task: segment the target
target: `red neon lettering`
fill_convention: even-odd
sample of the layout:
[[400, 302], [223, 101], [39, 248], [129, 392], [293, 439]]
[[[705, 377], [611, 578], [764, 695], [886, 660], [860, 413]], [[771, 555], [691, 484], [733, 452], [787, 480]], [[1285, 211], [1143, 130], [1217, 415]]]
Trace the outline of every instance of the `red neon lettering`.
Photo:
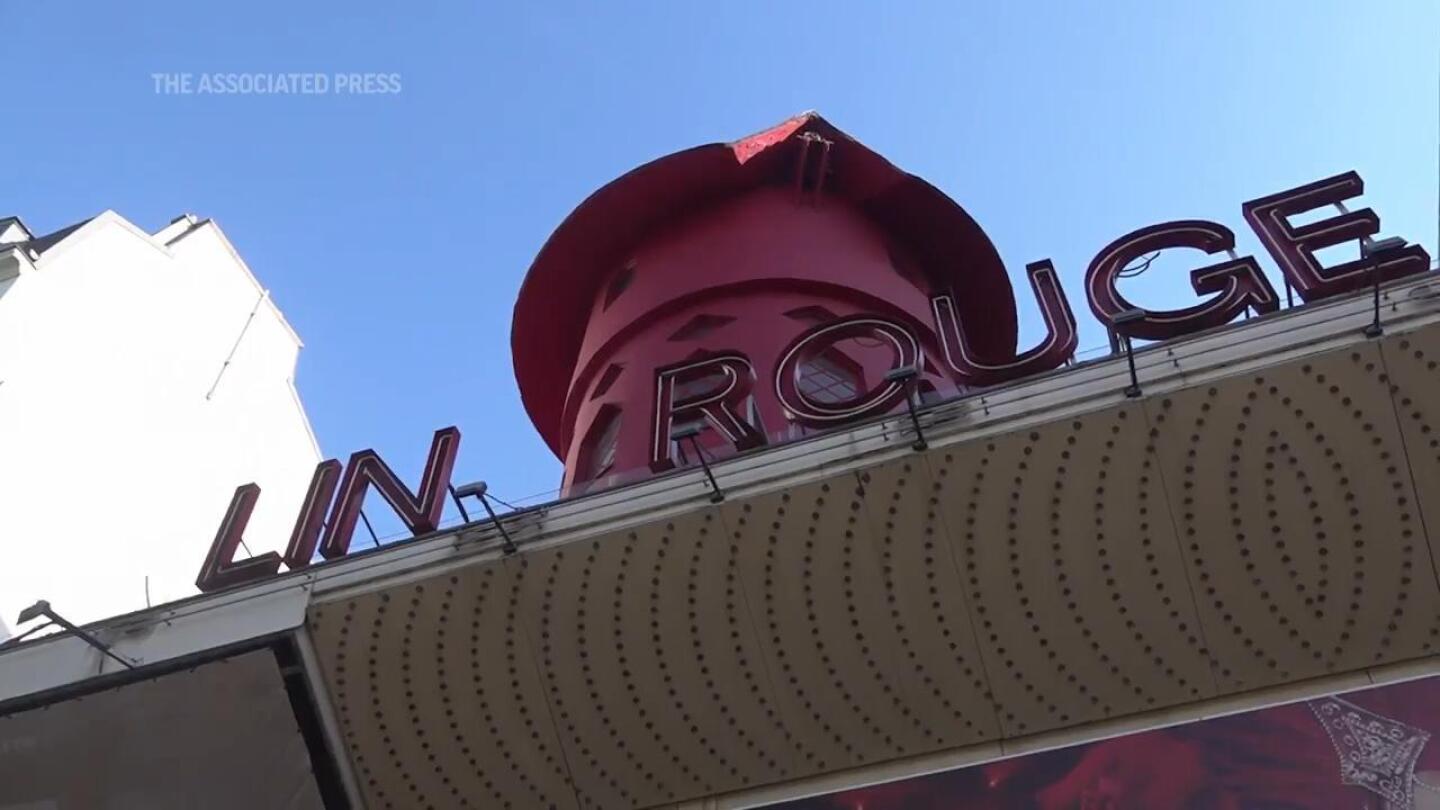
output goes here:
[[783, 353], [776, 372], [775, 389], [780, 402], [800, 423], [814, 427], [830, 427], [885, 412], [904, 399], [905, 385], [899, 381], [885, 381], [847, 401], [832, 403], [817, 402], [803, 391], [799, 385], [803, 365], [845, 339], [863, 337], [878, 339], [888, 344], [893, 351], [895, 368], [912, 367], [919, 368], [923, 360], [920, 343], [910, 329], [894, 321], [874, 316], [861, 315], [848, 317], [810, 328], [800, 335]]
[[362, 450], [352, 455], [339, 488], [339, 497], [319, 551], [327, 560], [343, 556], [348, 552], [366, 492], [372, 486], [390, 505], [400, 519], [414, 535], [429, 533], [438, 527], [450, 478], [458, 451], [460, 432], [453, 426], [436, 431], [422, 477], [418, 495], [408, 489], [374, 450]]
[[[1380, 219], [1373, 210], [1366, 208], [1302, 226], [1294, 226], [1288, 221], [1290, 216], [1359, 196], [1365, 187], [1357, 172], [1352, 171], [1248, 202], [1242, 205], [1244, 216], [1305, 302], [1312, 302], [1354, 290], [1371, 283], [1374, 261], [1361, 259], [1327, 267], [1321, 265], [1315, 255], [1316, 250], [1373, 235], [1380, 231]], [[1428, 271], [1430, 258], [1420, 245], [1409, 245], [1376, 257], [1382, 278], [1387, 280]]]
[[977, 357], [968, 342], [952, 297], [947, 294], [932, 297], [932, 309], [946, 362], [960, 383], [975, 386], [994, 385], [1056, 368], [1073, 356], [1078, 342], [1077, 326], [1073, 313], [1051, 262], [1046, 260], [1027, 265], [1027, 274], [1047, 328], [1046, 337], [1036, 346], [1005, 361], [995, 362]]
[[272, 551], [238, 562], [233, 559], [259, 496], [261, 488], [252, 482], [237, 488], [196, 580], [196, 586], [202, 592], [209, 592], [266, 578], [277, 574], [281, 563], [281, 556]]
[[317, 466], [298, 515], [283, 558], [286, 565], [290, 570], [296, 570], [309, 566], [314, 556], [324, 524], [324, 517], [333, 497], [342, 468], [338, 460], [331, 459], [322, 462]]
[[[738, 352], [728, 352], [662, 368], [656, 371], [656, 392], [652, 423], [652, 445], [650, 465], [652, 471], [661, 472], [676, 467], [672, 451], [672, 432], [675, 420], [690, 415], [700, 415], [740, 451], [765, 444], [765, 435], [740, 414], [752, 392], [755, 373], [748, 359]], [[703, 390], [691, 392], [676, 400], [677, 387], [692, 384], [711, 379], [711, 384]]]
[[[1122, 296], [1115, 285], [1122, 271], [1136, 259], [1148, 253], [1169, 248], [1192, 248], [1211, 254], [1234, 249], [1234, 233], [1221, 224], [1202, 220], [1188, 220], [1162, 223], [1137, 230], [1114, 241], [1097, 255], [1087, 270], [1086, 286], [1090, 307], [1095, 316], [1111, 330], [1134, 338], [1162, 340], [1225, 324], [1252, 307], [1261, 313], [1278, 310], [1278, 298], [1254, 258], [1246, 256], [1193, 270], [1190, 275], [1192, 287], [1197, 294], [1219, 293], [1207, 301], [1188, 308], [1164, 311], [1142, 310]], [[1120, 314], [1136, 310], [1143, 312], [1143, 317], [1116, 324]]]

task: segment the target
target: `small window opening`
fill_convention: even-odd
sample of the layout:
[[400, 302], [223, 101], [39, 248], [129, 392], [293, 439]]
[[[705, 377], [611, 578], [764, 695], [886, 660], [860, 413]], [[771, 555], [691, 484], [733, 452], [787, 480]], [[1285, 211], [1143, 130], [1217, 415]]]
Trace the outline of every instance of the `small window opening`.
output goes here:
[[831, 350], [801, 363], [797, 386], [807, 399], [819, 404], [832, 405], [854, 400], [861, 392], [861, 380], [859, 370], [855, 363], [841, 353]]
[[604, 308], [608, 309], [621, 294], [625, 292], [633, 280], [636, 268], [635, 262], [631, 260], [617, 272], [608, 285], [605, 293]]

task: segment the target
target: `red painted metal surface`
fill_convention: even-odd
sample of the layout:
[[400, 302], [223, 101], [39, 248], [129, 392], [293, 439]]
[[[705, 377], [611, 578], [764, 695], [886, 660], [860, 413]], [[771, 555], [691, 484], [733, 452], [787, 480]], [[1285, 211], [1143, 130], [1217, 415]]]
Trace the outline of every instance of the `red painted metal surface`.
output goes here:
[[[648, 163], [603, 187], [578, 207], [547, 241], [527, 275], [515, 311], [512, 342], [517, 377], [527, 411], [552, 450], [567, 463], [565, 489], [573, 492], [587, 437], [620, 410], [619, 442], [609, 474], [648, 474], [655, 370], [708, 354], [739, 351], [756, 366], [755, 415], [772, 441], [802, 435], [806, 429], [788, 418], [770, 385], [779, 353], [821, 316], [880, 314], [912, 327], [929, 359], [941, 356], [930, 313], [930, 294], [951, 294], [977, 352], [1005, 358], [1014, 355], [1016, 322], [1013, 294], [1001, 260], [982, 230], [958, 205], [926, 182], [902, 171], [811, 112], [737, 142], [698, 147]], [[862, 342], [844, 349], [873, 386], [890, 366], [889, 354], [870, 350]], [[941, 392], [955, 389], [943, 371], [930, 367], [923, 380]], [[725, 445], [708, 437], [717, 452]]]

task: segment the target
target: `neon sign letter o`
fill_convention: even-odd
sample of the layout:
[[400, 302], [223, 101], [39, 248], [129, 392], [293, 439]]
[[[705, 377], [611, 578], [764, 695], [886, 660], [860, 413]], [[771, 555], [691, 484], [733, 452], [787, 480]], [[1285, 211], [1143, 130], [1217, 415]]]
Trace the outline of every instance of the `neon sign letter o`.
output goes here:
[[867, 391], [842, 402], [819, 402], [805, 393], [799, 385], [803, 366], [843, 340], [854, 338], [873, 338], [892, 348], [894, 359], [892, 368], [918, 366], [923, 359], [919, 341], [911, 330], [900, 323], [873, 315], [856, 315], [813, 327], [796, 338], [782, 354], [776, 371], [775, 388], [778, 400], [800, 423], [813, 427], [830, 427], [888, 411], [903, 399], [905, 392], [904, 384], [896, 381], [884, 381]]

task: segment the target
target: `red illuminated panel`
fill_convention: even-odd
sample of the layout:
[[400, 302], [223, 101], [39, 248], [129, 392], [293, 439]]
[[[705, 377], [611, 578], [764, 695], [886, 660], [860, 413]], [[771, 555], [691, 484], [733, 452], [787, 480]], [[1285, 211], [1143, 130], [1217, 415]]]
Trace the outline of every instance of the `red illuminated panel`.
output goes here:
[[1166, 810], [1356, 810], [1360, 808], [1419, 810], [1440, 807], [1440, 743], [1431, 739], [1440, 728], [1440, 676], [1275, 707], [903, 780], [766, 806], [778, 810], [970, 810], [1009, 808], [1052, 810], [1087, 808]]

